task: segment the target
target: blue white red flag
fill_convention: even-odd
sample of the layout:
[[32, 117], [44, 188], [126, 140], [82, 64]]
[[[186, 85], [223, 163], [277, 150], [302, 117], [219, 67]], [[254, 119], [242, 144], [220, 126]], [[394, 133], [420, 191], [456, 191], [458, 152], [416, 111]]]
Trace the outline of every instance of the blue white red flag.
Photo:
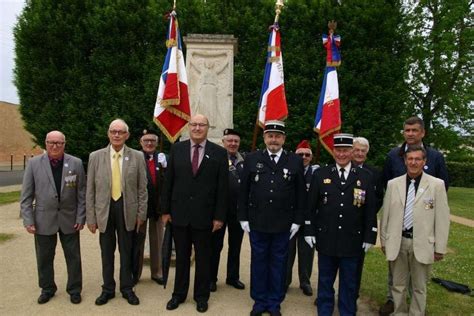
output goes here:
[[341, 37], [338, 35], [333, 34], [334, 30], [330, 30], [329, 35], [323, 34], [322, 38], [323, 44], [326, 50], [326, 66], [328, 67], [339, 66], [341, 63], [341, 56], [339, 50], [341, 43]]
[[326, 67], [320, 97], [315, 119], [314, 129], [318, 134], [322, 145], [332, 154], [334, 146], [333, 138], [333, 134], [338, 133], [341, 127], [341, 118], [339, 94], [337, 71], [335, 67]]
[[270, 28], [271, 31], [268, 43], [267, 62], [266, 64], [259, 106], [258, 122], [260, 126], [264, 126], [265, 122], [269, 120], [282, 120], [286, 119], [288, 112], [287, 104], [285, 94], [284, 79], [283, 64], [283, 60], [281, 48], [281, 41], [278, 23], [274, 23]]
[[187, 77], [182, 46], [181, 38], [175, 11], [173, 10], [169, 16], [169, 28], [166, 43], [167, 51], [160, 79], [156, 102], [154, 112], [154, 121], [169, 141], [173, 143], [180, 135], [190, 118], [190, 108]]

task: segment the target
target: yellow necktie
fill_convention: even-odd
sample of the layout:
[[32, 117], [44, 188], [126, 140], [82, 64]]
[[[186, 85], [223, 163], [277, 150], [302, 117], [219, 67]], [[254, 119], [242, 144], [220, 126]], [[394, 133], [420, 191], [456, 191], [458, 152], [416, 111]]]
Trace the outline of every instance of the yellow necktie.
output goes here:
[[119, 153], [115, 153], [113, 157], [112, 170], [112, 198], [115, 202], [116, 201], [121, 197], [121, 176], [120, 169], [119, 160], [121, 156]]

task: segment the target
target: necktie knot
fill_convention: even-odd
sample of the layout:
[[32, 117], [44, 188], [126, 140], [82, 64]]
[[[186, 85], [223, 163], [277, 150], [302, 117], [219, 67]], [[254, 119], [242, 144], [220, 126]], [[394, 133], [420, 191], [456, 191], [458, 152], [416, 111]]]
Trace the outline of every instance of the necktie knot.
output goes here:
[[271, 154], [270, 157], [271, 155], [271, 159], [276, 165], [276, 159], [277, 155], [275, 154]]
[[414, 180], [416, 179], [412, 179], [410, 180], [411, 184], [413, 184], [414, 185], [416, 181]]
[[345, 179], [345, 173], [344, 175], [345, 171], [345, 168], [340, 168], [340, 177], [343, 182]]
[[114, 159], [120, 159], [121, 155], [120, 153], [115, 153], [113, 156]]

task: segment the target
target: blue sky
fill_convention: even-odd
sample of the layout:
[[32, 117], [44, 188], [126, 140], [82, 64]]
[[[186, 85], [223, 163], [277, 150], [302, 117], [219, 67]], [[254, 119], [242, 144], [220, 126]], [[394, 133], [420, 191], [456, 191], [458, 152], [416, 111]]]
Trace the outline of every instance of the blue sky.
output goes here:
[[13, 83], [14, 51], [13, 28], [16, 22], [18, 16], [25, 5], [25, 0], [0, 0], [0, 101], [4, 101], [17, 104], [19, 103], [19, 101], [16, 88]]

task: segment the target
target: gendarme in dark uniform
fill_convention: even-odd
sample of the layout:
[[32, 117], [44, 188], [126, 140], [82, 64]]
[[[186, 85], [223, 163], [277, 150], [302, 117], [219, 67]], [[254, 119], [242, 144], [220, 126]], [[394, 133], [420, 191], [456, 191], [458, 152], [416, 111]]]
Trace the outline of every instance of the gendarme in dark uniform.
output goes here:
[[[305, 227], [305, 239], [309, 243], [314, 242], [313, 235], [316, 239], [316, 248], [318, 252], [318, 294], [317, 301], [318, 315], [332, 315], [334, 308], [334, 292], [333, 285], [339, 270], [339, 279], [338, 307], [340, 315], [356, 315], [357, 266], [362, 247], [367, 251], [376, 242], [377, 228], [374, 187], [369, 172], [361, 168], [357, 168], [351, 164], [352, 142], [352, 134], [335, 134], [334, 139], [334, 154], [336, 163], [320, 168], [314, 173], [309, 195], [309, 213], [306, 218], [314, 218], [313, 222]], [[342, 167], [344, 171], [344, 177], [340, 176]]]
[[238, 217], [243, 229], [249, 233], [251, 248], [251, 297], [255, 300], [251, 315], [259, 315], [267, 310], [272, 315], [280, 315], [280, 305], [285, 296], [286, 272], [289, 238], [296, 233], [303, 221], [305, 189], [302, 158], [293, 153], [286, 152], [282, 149], [285, 139], [284, 123], [279, 121], [270, 121], [265, 124], [264, 139], [267, 148], [247, 155], [244, 164], [239, 201]]

